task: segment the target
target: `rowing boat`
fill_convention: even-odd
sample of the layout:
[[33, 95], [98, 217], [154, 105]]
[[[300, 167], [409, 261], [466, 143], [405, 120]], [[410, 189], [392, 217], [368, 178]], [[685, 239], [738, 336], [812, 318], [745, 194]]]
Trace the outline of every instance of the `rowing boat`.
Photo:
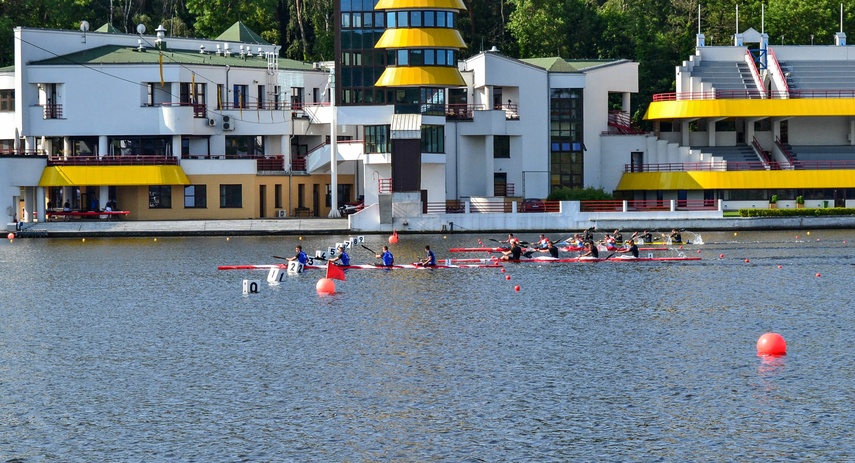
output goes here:
[[[453, 252], [457, 253], [462, 252], [492, 252], [490, 253], [504, 252], [509, 250], [509, 248], [503, 247], [458, 247], [454, 248], [450, 248], [448, 252]], [[557, 248], [563, 252], [579, 252], [585, 250], [584, 247], [578, 246], [566, 246]], [[639, 251], [666, 251], [670, 249], [661, 245], [656, 247], [639, 247]], [[614, 251], [621, 248], [614, 246], [607, 246], [599, 245], [598, 249], [602, 252], [605, 251]], [[532, 251], [536, 251], [538, 248], [522, 248], [522, 252]]]
[[[445, 263], [434, 266], [427, 266], [411, 264], [405, 264], [389, 266], [374, 265], [372, 264], [339, 266], [340, 269], [347, 270], [382, 269], [442, 269], [479, 268], [502, 267], [499, 263], [488, 260], [480, 261], [476, 259], [471, 264], [455, 263]], [[289, 270], [289, 264], [246, 264], [242, 265], [224, 265], [218, 266], [218, 270], [264, 270], [268, 271], [274, 268], [282, 270]], [[311, 265], [303, 265], [303, 270], [320, 269], [327, 269], [326, 265]]]
[[613, 257], [595, 258], [589, 256], [583, 257], [565, 258], [537, 257], [529, 259], [511, 260], [511, 262], [518, 262], [523, 263], [527, 262], [548, 263], [564, 263], [587, 262], [660, 262], [683, 261], [700, 261], [701, 257], [685, 256], [661, 257], [633, 257], [630, 255], [622, 255]]

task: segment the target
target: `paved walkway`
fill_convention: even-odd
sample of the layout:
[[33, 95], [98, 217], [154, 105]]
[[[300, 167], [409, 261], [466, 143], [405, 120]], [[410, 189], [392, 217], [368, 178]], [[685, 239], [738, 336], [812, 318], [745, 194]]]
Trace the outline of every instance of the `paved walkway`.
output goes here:
[[218, 220], [145, 221], [107, 220], [78, 220], [36, 223], [25, 223], [23, 231], [18, 232], [19, 237], [76, 237], [99, 236], [209, 236], [270, 235], [321, 234], [340, 234], [349, 232], [348, 218], [317, 218], [289, 219]]

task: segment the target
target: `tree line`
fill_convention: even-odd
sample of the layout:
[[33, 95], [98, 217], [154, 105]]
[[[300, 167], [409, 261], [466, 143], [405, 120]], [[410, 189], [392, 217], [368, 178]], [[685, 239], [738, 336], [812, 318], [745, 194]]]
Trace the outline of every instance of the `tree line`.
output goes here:
[[[468, 45], [464, 58], [495, 46], [504, 54], [513, 57], [535, 57], [558, 56], [567, 59], [627, 59], [639, 62], [639, 95], [633, 100], [633, 119], [640, 120], [653, 94], [674, 91], [674, 67], [693, 53], [698, 26], [698, 2], [693, 0], [464, 0], [467, 10], [459, 16], [458, 27]], [[78, 29], [81, 20], [88, 20], [93, 30], [108, 22], [122, 32], [134, 33], [137, 24], [144, 24], [150, 32], [163, 23], [170, 36], [215, 38], [239, 19], [270, 43], [280, 44], [282, 57], [305, 61], [333, 60], [334, 50], [334, 0], [255, 0], [251, 2], [218, 0], [0, 0], [0, 26], [6, 33], [0, 37], [0, 66], [12, 65], [14, 58], [13, 28], [17, 26], [65, 29]], [[769, 34], [771, 44], [825, 45], [834, 44], [834, 33], [840, 30], [840, 3], [827, 0], [783, 0], [766, 5], [760, 0], [746, 0], [738, 3], [738, 22], [740, 32], [752, 26]], [[700, 28], [708, 45], [730, 45], [737, 30], [737, 1], [711, 0], [700, 5]], [[854, 31], [853, 5], [844, 5], [842, 31]]]

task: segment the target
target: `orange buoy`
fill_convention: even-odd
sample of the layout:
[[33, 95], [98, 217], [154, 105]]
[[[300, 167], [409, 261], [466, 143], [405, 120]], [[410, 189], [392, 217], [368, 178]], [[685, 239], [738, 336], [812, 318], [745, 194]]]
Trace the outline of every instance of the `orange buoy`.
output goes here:
[[780, 334], [776, 333], [765, 333], [757, 340], [757, 355], [766, 355], [777, 356], [786, 355], [786, 342]]
[[393, 234], [388, 238], [388, 242], [391, 244], [397, 244], [398, 242], [398, 238], [397, 231], [395, 230], [393, 230]]
[[701, 253], [701, 250], [699, 249], [698, 248], [697, 253]]
[[520, 291], [520, 286], [518, 285], [517, 284], [514, 288], [515, 291], [518, 292]]
[[13, 240], [15, 238], [15, 234], [11, 232], [9, 233], [8, 233], [7, 237], [9, 240]]
[[506, 280], [510, 280], [511, 279], [510, 275], [507, 275], [505, 276]]
[[316, 290], [319, 295], [331, 295], [335, 293], [335, 285], [332, 279], [326, 278], [322, 278], [317, 282], [316, 286]]

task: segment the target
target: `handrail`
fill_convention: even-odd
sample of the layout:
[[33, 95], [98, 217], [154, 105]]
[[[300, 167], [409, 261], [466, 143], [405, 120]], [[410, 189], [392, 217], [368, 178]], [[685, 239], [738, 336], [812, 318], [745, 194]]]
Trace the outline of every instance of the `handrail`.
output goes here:
[[754, 148], [755, 152], [765, 165], [769, 168], [772, 161], [768, 155], [768, 153], [764, 150], [762, 146], [756, 138], [757, 137], [753, 137], [752, 142], [752, 147]]
[[855, 159], [851, 160], [810, 160], [800, 161], [796, 160], [785, 163], [774, 161], [768, 163], [760, 162], [742, 162], [722, 161], [646, 164], [641, 165], [625, 164], [624, 173], [661, 172], [715, 171], [732, 171], [775, 170], [828, 170], [855, 169]]
[[754, 83], [756, 88], [761, 94], [761, 99], [765, 99], [767, 97], [765, 88], [764, 87], [758, 70], [756, 64], [754, 57], [750, 50], [746, 49], [746, 60], [749, 64], [750, 69]]
[[114, 166], [119, 165], [123, 166], [132, 165], [176, 165], [180, 162], [177, 157], [158, 155], [109, 155], [105, 156], [49, 156], [47, 162], [47, 166]]
[[781, 141], [779, 136], [776, 136], [775, 141], [776, 146], [781, 150], [785, 157], [785, 158], [790, 165], [794, 165], [794, 159], [790, 151]]
[[767, 46], [767, 53], [772, 57], [777, 69], [778, 75], [780, 76], [784, 86], [784, 93], [788, 95], [790, 91], [788, 85], [786, 77], [781, 69], [780, 64], [772, 48]]

